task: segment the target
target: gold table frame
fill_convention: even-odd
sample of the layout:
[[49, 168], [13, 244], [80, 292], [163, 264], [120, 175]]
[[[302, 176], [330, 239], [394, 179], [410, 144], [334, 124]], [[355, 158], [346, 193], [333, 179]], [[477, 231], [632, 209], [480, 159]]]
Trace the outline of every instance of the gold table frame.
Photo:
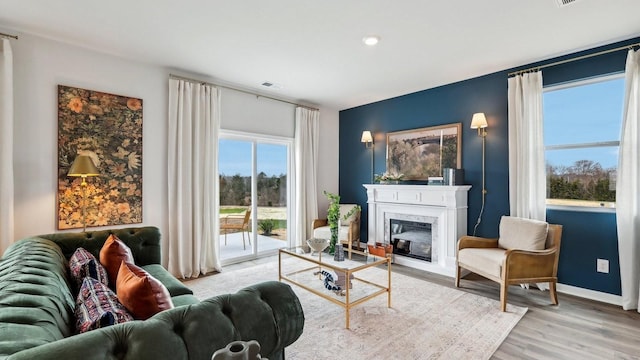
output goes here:
[[[387, 293], [387, 306], [391, 308], [391, 257], [379, 257], [353, 249], [353, 253], [366, 257], [373, 258], [373, 261], [368, 260], [359, 264], [357, 260], [349, 259], [343, 263], [356, 265], [353, 267], [342, 267], [322, 261], [322, 251], [317, 258], [305, 252], [301, 254], [297, 251], [304, 251], [302, 246], [295, 248], [280, 248], [278, 254], [278, 267], [279, 281], [287, 281], [330, 301], [344, 308], [346, 321], [345, 328], [349, 330], [350, 322], [350, 312], [351, 308], [382, 294]], [[367, 284], [378, 289], [372, 293], [358, 299], [352, 302], [350, 298], [350, 291], [349, 286], [345, 286], [345, 291], [344, 301], [339, 300], [291, 278], [292, 275], [315, 270], [320, 270], [325, 268], [346, 274], [347, 285], [353, 274], [353, 280]], [[381, 285], [355, 276], [354, 274], [368, 268], [382, 265], [387, 264], [387, 282], [386, 286]], [[282, 259], [283, 255], [294, 257], [316, 265], [310, 267], [283, 274], [282, 269]], [[332, 255], [324, 254], [326, 256], [332, 257]]]

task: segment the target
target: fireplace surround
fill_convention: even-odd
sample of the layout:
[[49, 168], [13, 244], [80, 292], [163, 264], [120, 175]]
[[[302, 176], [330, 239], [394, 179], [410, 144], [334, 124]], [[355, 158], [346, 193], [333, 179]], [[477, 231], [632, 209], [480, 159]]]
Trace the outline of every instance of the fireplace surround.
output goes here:
[[467, 234], [467, 194], [471, 186], [407, 185], [402, 184], [390, 185], [365, 184], [368, 200], [368, 240], [370, 244], [377, 242], [395, 245], [394, 263], [455, 277], [455, 253], [457, 238]]

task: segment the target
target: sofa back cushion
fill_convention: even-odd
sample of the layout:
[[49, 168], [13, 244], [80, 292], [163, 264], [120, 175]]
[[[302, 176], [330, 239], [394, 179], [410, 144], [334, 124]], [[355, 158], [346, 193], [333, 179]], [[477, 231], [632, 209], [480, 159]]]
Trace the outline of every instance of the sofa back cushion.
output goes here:
[[74, 253], [77, 248], [82, 247], [86, 249], [98, 258], [101, 249], [108, 237], [112, 234], [117, 237], [130, 248], [134, 256], [135, 264], [141, 266], [161, 263], [161, 235], [158, 227], [131, 227], [133, 228], [113, 229], [96, 231], [65, 233], [58, 233], [37, 236], [54, 241], [60, 248], [67, 259]]
[[166, 287], [158, 280], [143, 269], [133, 264], [122, 261], [119, 271], [116, 285], [118, 300], [131, 312], [135, 319], [144, 320], [154, 315], [159, 312], [173, 308], [171, 297]]
[[502, 216], [499, 228], [500, 233], [498, 243], [499, 247], [506, 249], [533, 250], [544, 250], [547, 237], [548, 223], [543, 221], [507, 216]]
[[85, 277], [76, 300], [77, 305], [75, 310], [76, 322], [76, 331], [80, 333], [133, 320], [132, 316], [120, 302], [114, 292], [107, 286], [90, 277]]

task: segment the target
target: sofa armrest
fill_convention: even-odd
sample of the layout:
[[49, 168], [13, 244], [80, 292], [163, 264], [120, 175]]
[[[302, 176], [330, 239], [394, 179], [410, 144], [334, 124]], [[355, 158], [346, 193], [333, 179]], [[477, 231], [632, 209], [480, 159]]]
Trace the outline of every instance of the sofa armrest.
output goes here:
[[273, 360], [282, 359], [283, 349], [295, 341], [302, 334], [304, 323], [303, 310], [297, 297], [289, 285], [274, 281], [254, 285], [243, 289], [234, 294], [221, 295], [203, 301], [198, 304], [180, 307], [164, 311], [145, 321], [134, 321], [91, 331], [13, 354], [7, 359], [14, 360], [52, 360], [56, 359], [75, 360], [102, 360], [106, 359], [143, 360], [171, 359], [176, 360], [210, 360], [215, 351], [236, 340], [257, 340], [261, 346], [261, 355]]

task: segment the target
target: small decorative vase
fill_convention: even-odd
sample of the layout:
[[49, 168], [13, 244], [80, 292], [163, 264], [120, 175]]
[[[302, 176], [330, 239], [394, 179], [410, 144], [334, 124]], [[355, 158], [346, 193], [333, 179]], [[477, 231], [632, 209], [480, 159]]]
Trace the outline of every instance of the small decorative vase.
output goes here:
[[329, 254], [333, 254], [332, 255], [335, 253], [338, 236], [338, 227], [334, 227], [336, 228], [330, 228], [331, 236], [329, 248]]
[[247, 342], [243, 341], [235, 341], [228, 344], [225, 348], [217, 350], [212, 356], [212, 360], [253, 360], [262, 359], [259, 353], [260, 351], [260, 345], [256, 340], [252, 340]]
[[343, 246], [342, 244], [338, 244], [336, 247], [336, 249], [334, 257], [334, 261], [344, 261], [344, 251]]

